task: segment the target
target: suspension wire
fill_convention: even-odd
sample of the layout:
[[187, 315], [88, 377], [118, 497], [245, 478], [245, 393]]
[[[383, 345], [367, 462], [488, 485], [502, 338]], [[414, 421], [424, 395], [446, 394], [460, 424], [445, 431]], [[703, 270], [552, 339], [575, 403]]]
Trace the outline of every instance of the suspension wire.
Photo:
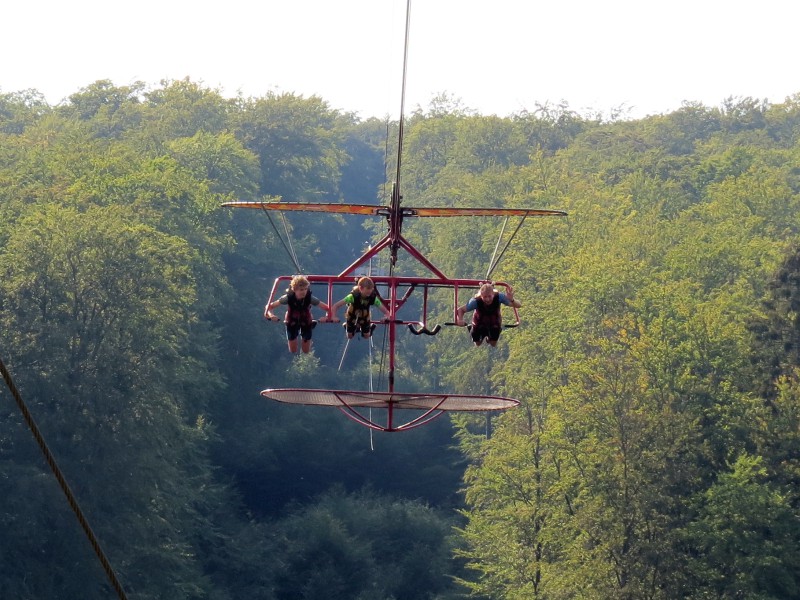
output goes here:
[[390, 123], [389, 118], [387, 115], [386, 125], [386, 129], [384, 149], [384, 180], [382, 186], [382, 201], [386, 201], [388, 197], [387, 191], [389, 164], [388, 166], [389, 157], [389, 135]]
[[491, 258], [485, 279], [489, 280], [490, 275], [492, 268], [493, 263], [494, 265], [496, 255], [499, 247], [507, 225], [510, 217], [506, 217], [503, 223], [501, 231], [499, 235]]
[[[385, 329], [382, 337], [381, 358], [379, 365], [379, 383], [382, 387], [383, 381], [383, 376], [385, 367], [385, 363], [387, 351], [386, 347], [387, 345], [387, 335]], [[393, 277], [394, 273], [394, 265], [390, 260], [389, 273], [389, 278]]]
[[406, 11], [403, 69], [402, 75], [401, 98], [400, 112], [398, 130], [398, 142], [395, 181], [396, 190], [400, 191], [400, 179], [404, 130], [404, 115], [406, 91], [407, 69], [410, 26], [410, 12], [411, 0], [407, 0]]
[[381, 347], [381, 359], [379, 365], [379, 373], [378, 380], [381, 387], [383, 384], [383, 377], [385, 370], [385, 363], [387, 352], [386, 345], [387, 347], [387, 335], [385, 330], [384, 330]]
[[[487, 440], [491, 438], [492, 434], [492, 423], [491, 414], [487, 411], [485, 414], [485, 437]], [[485, 381], [489, 383], [491, 376], [491, 371], [493, 362], [491, 353], [490, 353], [486, 362], [486, 372]], [[487, 390], [487, 394], [491, 392], [491, 389], [483, 388]]]
[[121, 600], [127, 600], [127, 597], [117, 576], [77, 501], [54, 457], [46, 443], [27, 406], [21, 396], [10, 374], [1, 358], [0, 360], [0, 371], [26, 422], [41, 450], [47, 463], [57, 480], [90, 543], [102, 565], [105, 572]]
[[[369, 376], [369, 389], [370, 393], [374, 392], [373, 383], [372, 369], [373, 359], [373, 341], [371, 335], [369, 339], [369, 370], [368, 368]], [[369, 430], [370, 450], [374, 452], [374, 441], [373, 430], [370, 426]], [[373, 422], [372, 413], [372, 408], [370, 405], [369, 410], [369, 420]]]
[[[404, 117], [406, 89], [410, 16], [410, 10], [411, 0], [407, 0], [406, 12], [403, 67], [400, 112], [398, 124], [398, 139], [394, 188], [399, 196], [404, 126]], [[370, 392], [374, 392], [373, 383], [373, 352], [374, 344], [372, 334], [369, 338], [369, 384]], [[382, 380], [385, 364], [387, 339], [386, 330], [384, 330], [378, 380]], [[384, 173], [388, 172], [388, 153], [389, 121], [387, 117], [384, 156]], [[374, 442], [372, 429], [370, 429], [370, 447], [374, 452]], [[390, 260], [389, 275], [392, 278], [394, 271], [394, 263]], [[384, 176], [384, 199], [386, 192], [387, 177]], [[372, 264], [370, 260], [369, 273], [372, 276]], [[369, 408], [370, 421], [372, 417], [372, 408]]]
[[[371, 335], [368, 341], [369, 343], [369, 389], [370, 393], [374, 392], [373, 371], [373, 353], [374, 347], [373, 336]], [[370, 450], [374, 452], [374, 433], [371, 427], [369, 429], [370, 445]], [[372, 259], [371, 257], [368, 267], [368, 274], [371, 278], [373, 275], [373, 266]], [[379, 368], [378, 379], [380, 383], [382, 377], [383, 352], [381, 353], [381, 367]], [[369, 409], [369, 418], [372, 422], [372, 406]], [[384, 342], [385, 340], [385, 330], [384, 332]]]
[[296, 269], [299, 274], [302, 270], [296, 259], [293, 255], [293, 252], [289, 250], [286, 243], [268, 211], [262, 207], [262, 211], [265, 213], [277, 236], [290, 258], [293, 262]]
[[[509, 239], [506, 243], [497, 259], [492, 262], [487, 272], [486, 279], [488, 280], [490, 276], [493, 271], [497, 266], [517, 233], [520, 229], [526, 217], [524, 215], [520, 221], [516, 228]], [[499, 239], [498, 242], [499, 245]]]
[[285, 214], [281, 211], [281, 216], [284, 230], [293, 262], [297, 268], [299, 273], [303, 273], [302, 268], [299, 263], [299, 260], [296, 253], [292, 243], [292, 239], [289, 232], [287, 220]]
[[339, 365], [337, 372], [341, 372], [341, 370], [349, 345], [351, 338], [350, 338], [346, 336], [346, 341], [345, 346], [343, 350]]

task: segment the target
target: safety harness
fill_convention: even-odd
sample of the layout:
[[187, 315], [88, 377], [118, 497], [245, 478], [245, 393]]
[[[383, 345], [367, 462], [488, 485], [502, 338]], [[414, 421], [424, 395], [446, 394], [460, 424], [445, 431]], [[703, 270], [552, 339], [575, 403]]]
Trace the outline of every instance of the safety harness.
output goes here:
[[353, 325], [360, 323], [369, 322], [370, 318], [370, 306], [374, 305], [378, 297], [375, 288], [370, 295], [364, 296], [356, 285], [351, 292], [354, 301], [348, 307], [346, 313], [346, 319], [348, 324]]
[[499, 293], [496, 292], [491, 303], [487, 304], [481, 299], [480, 294], [476, 295], [476, 308], [473, 313], [472, 322], [472, 327], [498, 328], [502, 326], [502, 317], [500, 307], [500, 300]]
[[290, 326], [300, 326], [301, 328], [310, 327], [312, 323], [312, 317], [309, 309], [311, 305], [311, 293], [310, 288], [302, 299], [299, 299], [291, 289], [287, 289], [287, 310], [285, 318], [285, 323]]

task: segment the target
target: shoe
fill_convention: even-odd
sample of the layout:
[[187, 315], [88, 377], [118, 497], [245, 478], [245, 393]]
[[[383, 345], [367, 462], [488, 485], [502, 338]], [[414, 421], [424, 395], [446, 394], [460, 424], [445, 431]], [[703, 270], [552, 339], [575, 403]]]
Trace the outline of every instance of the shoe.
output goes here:
[[312, 320], [311, 322], [311, 326], [310, 326], [312, 330], [317, 326], [318, 322], [317, 320]]
[[369, 331], [370, 335], [374, 332], [377, 326], [375, 325], [377, 324], [371, 324], [370, 329]]

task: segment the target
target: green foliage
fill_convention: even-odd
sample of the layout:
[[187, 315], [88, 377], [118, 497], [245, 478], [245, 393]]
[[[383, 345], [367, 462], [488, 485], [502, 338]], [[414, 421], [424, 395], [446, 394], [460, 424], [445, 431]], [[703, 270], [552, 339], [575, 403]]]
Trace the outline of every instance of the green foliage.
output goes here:
[[[143, 225], [131, 224], [131, 212], [123, 207], [95, 208], [84, 213], [46, 206], [41, 212], [34, 212], [22, 219], [6, 245], [2, 256], [4, 329], [14, 335], [11, 339], [21, 360], [68, 368], [73, 374], [86, 370], [114, 381], [121, 377], [128, 379], [135, 374], [120, 348], [142, 353], [130, 358], [132, 363], [143, 367], [151, 362], [178, 361], [178, 347], [173, 344], [181, 337], [175, 327], [185, 326], [186, 309], [196, 301], [190, 270], [191, 253], [183, 240], [165, 236]], [[47, 359], [35, 357], [43, 351], [48, 352]], [[106, 353], [105, 344], [115, 349]], [[51, 372], [46, 366], [41, 374]]]
[[[395, 157], [383, 155], [399, 124], [365, 121], [331, 110], [321, 98], [283, 94], [231, 99], [187, 79], [154, 87], [97, 81], [50, 108], [34, 90], [0, 97], [0, 348], [132, 595], [144, 598], [450, 598], [458, 596], [453, 577], [478, 598], [796, 598], [800, 453], [796, 323], [800, 113], [796, 96], [779, 105], [732, 97], [717, 109], [691, 103], [672, 113], [636, 121], [585, 119], [564, 106], [541, 106], [508, 119], [475, 115], [444, 94], [407, 120], [401, 179], [404, 202], [410, 206], [554, 207], [570, 211], [568, 219], [528, 219], [492, 276], [513, 285], [524, 326], [504, 331], [498, 348], [474, 348], [462, 329], [398, 340], [398, 387], [512, 396], [522, 406], [497, 416], [465, 415], [401, 435], [370, 437], [335, 410], [278, 405], [258, 395], [265, 386], [366, 387], [369, 377], [367, 344], [352, 344], [341, 371], [342, 328], [319, 326], [311, 355], [290, 356], [281, 325], [259, 323], [273, 278], [293, 271], [277, 233], [290, 236], [306, 272], [335, 273], [353, 260], [384, 223], [347, 217], [293, 215], [283, 222], [218, 209], [226, 200], [281, 197], [287, 200], [385, 202]], [[0, 410], [0, 522], [8, 535], [0, 553], [0, 595], [11, 597], [108, 597], [101, 573], [16, 413]], [[468, 218], [406, 220], [404, 235], [450, 277], [483, 277], [503, 223]], [[452, 321], [453, 297], [436, 290], [429, 302], [429, 323]], [[401, 255], [398, 273], [419, 268]], [[461, 512], [457, 521], [426, 504]]]
[[0, 131], [4, 134], [21, 134], [27, 126], [31, 125], [43, 114], [47, 112], [48, 106], [43, 95], [34, 89], [20, 92], [5, 94], [0, 94]]
[[338, 115], [329, 109], [321, 99], [314, 97], [307, 99], [289, 93], [246, 101], [237, 115], [237, 136], [245, 146], [259, 157], [261, 171], [260, 190], [262, 195], [281, 196], [288, 200], [334, 200], [338, 198], [337, 177], [339, 170], [347, 160], [340, 146], [344, 136], [338, 122]]
[[199, 181], [208, 183], [210, 192], [217, 194], [228, 195], [233, 199], [242, 199], [251, 197], [255, 194], [258, 177], [258, 166], [256, 157], [242, 147], [232, 134], [226, 133], [215, 135], [201, 131], [189, 138], [179, 138], [167, 144], [171, 155]]
[[776, 386], [779, 393], [767, 404], [757, 402], [752, 411], [752, 420], [759, 424], [755, 436], [755, 447], [759, 456], [764, 458], [765, 464], [769, 466], [769, 481], [776, 485], [785, 495], [790, 506], [796, 508], [800, 502], [800, 399], [797, 381], [798, 370], [794, 370], [791, 377], [779, 377]]
[[[765, 126], [761, 108], [744, 103], [722, 113], [694, 107], [646, 121], [587, 127], [566, 150], [508, 173], [533, 200], [556, 200], [571, 213], [566, 228], [543, 225], [526, 231], [501, 268], [503, 280], [513, 281], [526, 323], [524, 330], [505, 333], [509, 361], [453, 352], [447, 363], [465, 369], [450, 379], [459, 389], [500, 391], [523, 400], [523, 407], [495, 421], [492, 439], [482, 442], [472, 421], [459, 419], [461, 447], [472, 462], [467, 471], [465, 545], [460, 552], [479, 575], [464, 582], [478, 595], [512, 598], [673, 598], [713, 593], [725, 598], [749, 591], [755, 597], [794, 597], [793, 552], [781, 563], [779, 549], [769, 549], [762, 565], [746, 565], [733, 555], [716, 558], [706, 547], [688, 549], [682, 531], [698, 532], [697, 502], [735, 459], [756, 448], [770, 468], [767, 521], [795, 519], [796, 465], [787, 459], [797, 443], [791, 425], [796, 405], [787, 383], [779, 407], [765, 407], [750, 391], [767, 387], [752, 380], [750, 325], [759, 311], [758, 302], [798, 226], [793, 152], [771, 147], [757, 133]], [[764, 340], [773, 340], [764, 356], [789, 373], [792, 343], [781, 346], [791, 328], [791, 275], [786, 275], [780, 301], [772, 300]], [[728, 588], [705, 581], [703, 575], [732, 562], [737, 566], [718, 575]], [[769, 543], [771, 527], [761, 525], [751, 544]], [[795, 530], [781, 532], [781, 550], [797, 538]], [[776, 577], [773, 588], [766, 585], [767, 571]]]
[[59, 113], [69, 119], [76, 119], [87, 122], [97, 137], [117, 138], [129, 131], [140, 126], [142, 121], [142, 106], [140, 100], [145, 88], [143, 82], [137, 82], [128, 87], [115, 87], [110, 80], [101, 80], [94, 83], [69, 97], [69, 103], [59, 108]]
[[757, 353], [753, 358], [755, 370], [754, 377], [754, 390], [771, 399], [778, 393], [773, 384], [780, 376], [792, 376], [794, 370], [800, 366], [800, 321], [798, 317], [800, 305], [800, 253], [794, 246], [788, 253], [767, 289], [763, 303], [763, 314], [754, 316], [749, 326], [755, 337], [754, 343]]
[[[205, 521], [204, 501], [190, 481], [208, 488], [209, 498], [215, 494], [209, 465], [202, 463], [202, 447], [211, 433], [189, 411], [200, 410], [219, 381], [203, 371], [199, 353], [191, 349], [197, 291], [190, 266], [196, 259], [184, 240], [164, 235], [145, 225], [132, 222], [132, 213], [125, 207], [96, 207], [80, 213], [72, 209], [46, 206], [23, 217], [0, 254], [3, 346], [11, 357], [27, 395], [37, 400], [37, 418], [57, 443], [54, 450], [65, 457], [64, 469], [73, 475], [91, 512], [102, 523], [97, 532], [113, 548], [127, 548], [128, 556], [120, 556], [128, 574], [145, 593], [167, 592], [174, 597], [195, 597], [209, 587], [191, 548], [208, 533], [191, 534], [193, 523]], [[82, 569], [70, 572], [66, 563], [48, 567], [49, 557], [30, 555], [25, 560], [49, 572], [36, 575], [37, 597], [49, 597], [67, 581], [71, 587], [87, 576]], [[183, 397], [183, 393], [200, 393], [194, 382], [203, 373], [206, 396]], [[15, 457], [18, 440], [12, 441], [3, 463]], [[33, 513], [27, 513], [35, 528], [47, 525]], [[17, 460], [32, 460], [27, 455], [18, 455]], [[34, 470], [28, 477], [40, 477]]]
[[699, 500], [698, 516], [686, 529], [686, 541], [691, 547], [696, 558], [688, 563], [688, 570], [696, 578], [698, 595], [768, 599], [797, 597], [800, 592], [800, 553], [798, 549], [800, 530], [794, 510], [780, 491], [765, 481], [767, 473], [761, 458], [742, 455], [733, 463], [731, 472], [721, 473], [718, 480], [704, 492]]
[[371, 494], [347, 495], [334, 491], [322, 497], [310, 507], [296, 509], [278, 524], [273, 533], [276, 554], [282, 558], [275, 572], [275, 599], [309, 598], [377, 600], [391, 598], [434, 599], [453, 587], [448, 574], [454, 569], [450, 559], [449, 532], [452, 523], [428, 507], [412, 502], [396, 501]]
[[[160, 142], [182, 137], [191, 137], [200, 131], [219, 133], [231, 128], [230, 116], [236, 105], [236, 101], [223, 99], [218, 91], [206, 87], [187, 78], [183, 80], [167, 81], [162, 82], [162, 87], [144, 93], [148, 108], [147, 123], [143, 133], [153, 135], [151, 141]], [[130, 133], [141, 133], [135, 130]]]

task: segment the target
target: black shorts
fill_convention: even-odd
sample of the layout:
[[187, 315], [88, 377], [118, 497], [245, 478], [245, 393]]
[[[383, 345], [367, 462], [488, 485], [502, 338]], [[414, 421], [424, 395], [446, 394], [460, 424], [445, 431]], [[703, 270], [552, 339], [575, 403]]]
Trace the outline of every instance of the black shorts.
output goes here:
[[369, 334], [373, 328], [371, 324], [371, 321], [367, 319], [368, 320], [362, 320], [355, 322], [349, 322], [345, 323], [345, 329], [348, 334], [355, 334], [357, 330], [364, 334]]
[[286, 330], [287, 340], [292, 341], [298, 338], [298, 336], [301, 336], [302, 340], [307, 341], [312, 339], [312, 334], [313, 326], [302, 327], [299, 325], [292, 325], [286, 324]]
[[481, 342], [484, 338], [488, 338], [491, 341], [498, 341], [500, 336], [501, 327], [497, 326], [489, 327], [491, 326], [477, 326], [473, 325], [471, 329], [471, 335], [474, 342]]

